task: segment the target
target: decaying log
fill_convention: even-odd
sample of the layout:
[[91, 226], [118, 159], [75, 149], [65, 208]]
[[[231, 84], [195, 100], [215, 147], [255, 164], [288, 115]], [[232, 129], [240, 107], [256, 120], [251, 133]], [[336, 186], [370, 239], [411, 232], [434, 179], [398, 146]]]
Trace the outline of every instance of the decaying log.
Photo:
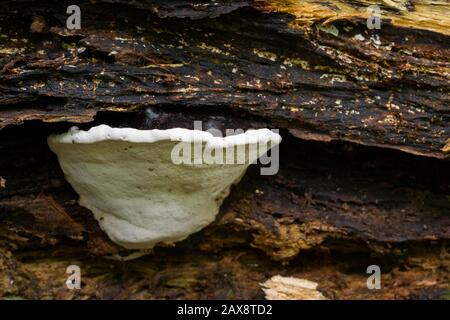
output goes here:
[[[326, 298], [443, 298], [450, 280], [450, 260], [446, 242], [450, 237], [449, 165], [450, 111], [450, 22], [448, 1], [381, 1], [382, 25], [380, 30], [368, 30], [366, 8], [376, 1], [150, 1], [81, 1], [82, 29], [69, 31], [65, 26], [67, 3], [59, 1], [1, 1], [0, 21], [0, 296], [31, 298], [264, 298], [259, 284], [278, 274], [315, 281]], [[74, 124], [85, 129], [101, 123], [143, 129], [183, 127], [192, 129], [194, 120], [202, 120], [205, 128], [278, 128], [282, 137], [279, 174], [272, 176], [261, 176], [257, 167], [252, 167], [226, 200], [215, 223], [172, 247], [157, 246], [152, 254], [133, 261], [115, 261], [106, 258], [127, 256], [130, 252], [112, 243], [99, 227], [89, 210], [77, 204], [78, 196], [65, 180], [55, 155], [48, 148], [46, 138], [51, 133], [64, 131]], [[72, 291], [64, 287], [67, 265], [79, 264], [83, 271], [83, 289]], [[382, 266], [383, 290], [367, 290], [366, 267], [373, 264]]]

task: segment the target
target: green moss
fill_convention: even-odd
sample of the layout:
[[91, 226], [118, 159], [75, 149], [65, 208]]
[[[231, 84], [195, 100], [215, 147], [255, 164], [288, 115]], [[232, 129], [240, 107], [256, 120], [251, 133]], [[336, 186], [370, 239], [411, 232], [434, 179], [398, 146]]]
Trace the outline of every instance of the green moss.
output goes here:
[[339, 34], [339, 30], [333, 25], [332, 24], [328, 25], [317, 24], [316, 26], [317, 30], [322, 31], [329, 34], [333, 34], [332, 35], [337, 37]]
[[72, 49], [76, 47], [76, 44], [74, 43], [69, 43], [63, 42], [62, 41], [61, 46], [64, 50], [68, 50]]
[[273, 61], [276, 61], [277, 59], [277, 55], [274, 53], [267, 51], [257, 50], [259, 49], [254, 48], [253, 51], [254, 54], [261, 58], [266, 59]]
[[283, 63], [286, 65], [291, 66], [296, 66], [305, 70], [308, 70], [309, 68], [309, 62], [305, 60], [303, 60], [296, 58], [286, 58]]

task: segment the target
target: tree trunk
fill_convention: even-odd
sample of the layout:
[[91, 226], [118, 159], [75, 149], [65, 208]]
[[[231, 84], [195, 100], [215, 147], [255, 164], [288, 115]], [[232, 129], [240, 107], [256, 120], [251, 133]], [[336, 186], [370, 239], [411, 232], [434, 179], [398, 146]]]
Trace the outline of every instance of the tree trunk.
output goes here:
[[[450, 259], [446, 243], [450, 236], [450, 192], [449, 188], [450, 114], [450, 5], [448, 1], [381, 1], [381, 29], [369, 29], [366, 23], [371, 14], [365, 10], [376, 1], [236, 1], [129, 1], [113, 0], [80, 1], [82, 26], [78, 31], [66, 29], [68, 1], [2, 1], [0, 19], [0, 296], [18, 298], [194, 298], [245, 299], [265, 297], [259, 284], [278, 274], [316, 281], [319, 289], [329, 299], [369, 299], [444, 298], [450, 279]], [[46, 137], [75, 125], [85, 129], [100, 124], [147, 129], [181, 127], [193, 129], [193, 120], [202, 120], [205, 126], [224, 128], [278, 128], [283, 139], [280, 148], [280, 171], [274, 176], [261, 176], [257, 167], [252, 166], [239, 184], [234, 187], [213, 224], [173, 246], [158, 246], [148, 255], [132, 261], [111, 260], [107, 257], [127, 256], [129, 252], [113, 243], [100, 228], [89, 210], [77, 204], [78, 195], [65, 180], [56, 157], [47, 146]], [[64, 284], [68, 265], [81, 267], [83, 289], [69, 291]], [[380, 265], [382, 273], [382, 290], [369, 290], [366, 285], [368, 265]]]

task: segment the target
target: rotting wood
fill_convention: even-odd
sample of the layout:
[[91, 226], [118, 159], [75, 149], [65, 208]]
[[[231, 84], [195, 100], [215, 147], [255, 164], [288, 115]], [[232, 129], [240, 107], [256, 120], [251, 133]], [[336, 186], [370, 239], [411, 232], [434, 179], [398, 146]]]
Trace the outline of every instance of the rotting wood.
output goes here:
[[[449, 168], [448, 164], [450, 55], [448, 1], [410, 1], [412, 8], [403, 2], [383, 1], [383, 29], [371, 31], [366, 29], [367, 7], [376, 1], [217, 1], [196, 6], [188, 1], [107, 1], [81, 2], [83, 21], [81, 30], [69, 31], [64, 28], [66, 2], [52, 1], [3, 1], [0, 10], [0, 294], [4, 296], [40, 298], [263, 298], [259, 284], [277, 273], [316, 281], [327, 298], [442, 298], [448, 288], [450, 260], [446, 243], [450, 236]], [[281, 171], [274, 177], [262, 177], [251, 169], [228, 199], [215, 223], [174, 247], [156, 249], [153, 255], [125, 263], [111, 261], [103, 258], [129, 254], [108, 240], [87, 209], [77, 206], [77, 196], [67, 184], [55, 158], [45, 143], [48, 133], [65, 130], [73, 123], [85, 128], [99, 123], [146, 128], [192, 127], [194, 120], [202, 120], [206, 126], [225, 128], [279, 127], [284, 140], [281, 147]], [[70, 292], [63, 287], [66, 266], [76, 262], [86, 271], [84, 291]], [[367, 263], [382, 264], [384, 290], [370, 293], [365, 286]], [[151, 107], [151, 117], [144, 109]]]

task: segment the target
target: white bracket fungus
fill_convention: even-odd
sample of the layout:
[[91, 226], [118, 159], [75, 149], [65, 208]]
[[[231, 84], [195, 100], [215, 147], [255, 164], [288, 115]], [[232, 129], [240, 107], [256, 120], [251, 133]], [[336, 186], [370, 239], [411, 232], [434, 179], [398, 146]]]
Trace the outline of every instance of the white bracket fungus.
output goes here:
[[[67, 180], [79, 194], [79, 203], [93, 212], [101, 227], [113, 241], [128, 249], [148, 249], [159, 243], [170, 243], [182, 240], [211, 223], [215, 218], [224, 199], [228, 196], [231, 185], [238, 182], [244, 174], [248, 166], [253, 163], [269, 149], [280, 143], [282, 137], [267, 129], [250, 130], [242, 134], [225, 137], [215, 137], [209, 132], [177, 128], [165, 130], [140, 130], [129, 128], [112, 128], [106, 125], [101, 125], [84, 132], [73, 126], [67, 133], [48, 136], [48, 143], [52, 151], [56, 153]], [[221, 157], [226, 160], [243, 152], [248, 153], [247, 162], [238, 164], [225, 161], [199, 161], [198, 157], [211, 156], [217, 160]], [[172, 157], [179, 155], [180, 149], [191, 150], [191, 143], [195, 149], [190, 155], [191, 162], [181, 161]], [[196, 146], [202, 148], [200, 153], [195, 152]]]

